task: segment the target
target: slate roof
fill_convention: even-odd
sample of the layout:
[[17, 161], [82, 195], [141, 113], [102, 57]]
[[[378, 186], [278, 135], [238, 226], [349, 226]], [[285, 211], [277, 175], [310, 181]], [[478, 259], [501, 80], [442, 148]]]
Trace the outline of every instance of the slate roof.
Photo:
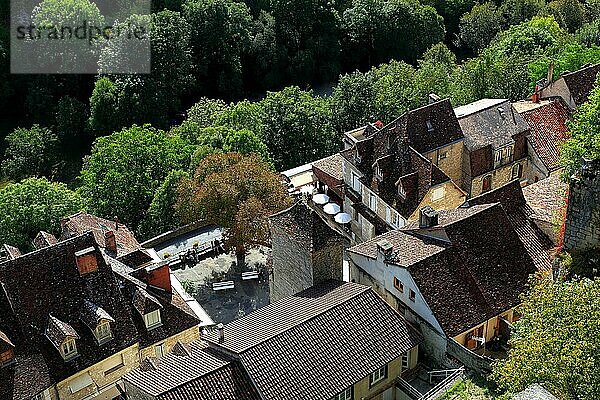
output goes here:
[[53, 235], [49, 233], [44, 231], [40, 231], [33, 241], [34, 248], [38, 249], [52, 245], [58, 243], [57, 239]]
[[387, 261], [407, 268], [443, 330], [450, 338], [460, 334], [519, 304], [519, 296], [527, 287], [529, 275], [536, 272], [534, 262], [516, 232], [500, 203], [495, 203], [439, 212], [439, 224], [431, 228], [422, 229], [416, 224], [410, 224], [396, 233], [389, 233], [348, 249], [349, 253], [355, 253], [376, 258], [376, 242], [382, 238], [390, 240], [394, 247]]
[[421, 342], [422, 336], [369, 287], [351, 283], [329, 281], [264, 307], [224, 326], [225, 342], [219, 345], [217, 332], [210, 333], [207, 338], [213, 346], [235, 354], [247, 372], [263, 399], [301, 399], [306, 400], [329, 399], [347, 387], [359, 381], [381, 366], [400, 356]]
[[561, 75], [565, 82], [576, 105], [578, 106], [586, 102], [594, 86], [597, 76], [600, 71], [600, 64], [594, 64], [596, 65], [591, 65], [574, 72], [565, 73]]
[[19, 249], [13, 246], [7, 244], [3, 244], [0, 248], [0, 262], [10, 259], [13, 259], [18, 257], [22, 254], [21, 253]]
[[566, 196], [568, 185], [561, 180], [560, 177], [554, 174], [545, 179], [527, 186], [522, 189], [523, 195], [528, 205], [533, 213], [529, 217], [551, 224], [555, 223], [559, 219], [565, 216], [560, 214], [564, 211], [566, 205]]
[[467, 205], [474, 206], [480, 204], [489, 204], [499, 202], [502, 206], [521, 241], [524, 245], [535, 264], [537, 269], [541, 271], [550, 271], [555, 250], [553, 243], [535, 224], [531, 219], [535, 212], [528, 205], [524, 195], [524, 190], [521, 188], [519, 180], [514, 180], [499, 188], [482, 194], [468, 200]]
[[231, 357], [211, 349], [203, 342], [196, 342], [186, 346], [185, 351], [178, 351], [177, 347], [183, 345], [177, 344], [172, 353], [157, 360], [152, 360], [152, 366], [147, 368], [139, 368], [127, 374], [123, 380], [141, 389], [158, 400], [188, 400], [192, 398], [200, 398], [210, 400], [259, 400], [260, 397], [242, 367]]
[[524, 390], [516, 394], [511, 400], [558, 400], [558, 398], [553, 395], [543, 387], [539, 384], [536, 383], [529, 386]]
[[[117, 246], [117, 258], [122, 261], [135, 266], [139, 265], [152, 260], [151, 256], [142, 247], [128, 227], [123, 224], [83, 212], [80, 212], [65, 219], [61, 222], [62, 228], [61, 238], [67, 238], [87, 232], [93, 232], [96, 241], [102, 248], [106, 248], [105, 236], [106, 232], [112, 231], [115, 235]], [[135, 260], [135, 264], [130, 263]]]
[[[110, 263], [117, 261], [104, 254], [96, 242], [93, 233], [89, 232], [10, 260], [0, 262], [0, 328], [15, 345], [15, 363], [0, 370], [0, 399], [29, 399], [41, 391], [85, 369], [138, 342], [141, 346], [151, 344], [197, 324], [197, 319], [189, 315], [183, 306], [175, 306], [176, 302], [166, 295], [157, 293], [156, 296], [166, 310], [162, 311], [163, 326], [149, 332], [145, 329], [143, 319], [133, 311], [133, 292], [128, 289], [126, 277], [113, 271]], [[90, 319], [83, 316], [88, 302], [98, 306], [115, 321], [111, 322], [112, 340], [99, 346], [88, 325]], [[97, 261], [97, 271], [80, 276], [75, 259], [75, 252], [90, 248]], [[78, 358], [65, 362], [55, 347], [62, 342], [62, 337], [77, 335]], [[149, 290], [146, 284], [138, 282], [144, 289]]]
[[100, 307], [88, 300], [85, 300], [81, 312], [81, 317], [82, 321], [86, 324], [88, 328], [94, 330], [101, 321], [115, 322], [114, 318], [110, 314]]
[[555, 171], [561, 167], [559, 162], [560, 148], [564, 142], [568, 139], [568, 130], [566, 123], [570, 115], [569, 109], [561, 99], [554, 99], [536, 108], [526, 111], [521, 114], [531, 129], [528, 138], [531, 145], [543, 163], [550, 172]]
[[520, 133], [526, 132], [529, 128], [527, 124], [524, 120], [514, 109], [510, 101], [503, 99], [484, 99], [465, 106], [455, 108], [455, 111], [461, 128], [465, 137], [465, 146], [471, 152], [490, 145], [495, 149], [514, 143], [513, 137]]
[[12, 347], [14, 347], [14, 345], [12, 342], [4, 332], [0, 331], [0, 340]]
[[50, 314], [48, 324], [46, 331], [46, 336], [54, 346], [58, 349], [65, 339], [69, 338], [80, 339], [79, 335], [73, 328], [70, 324], [62, 321], [55, 317]]
[[423, 154], [448, 145], [464, 138], [463, 134], [449, 99], [445, 99], [424, 106], [416, 109], [407, 111], [399, 120], [406, 119], [401, 123], [393, 122], [387, 127], [383, 129], [396, 125], [405, 130], [410, 144], [417, 152]]
[[162, 306], [158, 300], [154, 296], [150, 295], [147, 291], [140, 287], [137, 287], [133, 299], [133, 305], [136, 310], [141, 314], [139, 315], [144, 315], [162, 308]]
[[338, 180], [343, 181], [343, 173], [342, 166], [343, 160], [342, 156], [338, 153], [335, 154], [316, 161], [312, 163], [313, 168], [315, 168], [321, 171]]

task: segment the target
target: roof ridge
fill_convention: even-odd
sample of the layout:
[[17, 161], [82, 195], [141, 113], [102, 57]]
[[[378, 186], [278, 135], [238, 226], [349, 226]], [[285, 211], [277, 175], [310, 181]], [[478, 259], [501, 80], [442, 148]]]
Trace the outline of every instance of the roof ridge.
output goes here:
[[96, 246], [97, 243], [91, 231], [87, 231], [79, 235], [74, 236], [58, 242], [49, 246], [38, 249], [32, 251], [18, 256], [13, 259], [8, 259], [0, 262], [0, 268], [9, 262], [13, 261], [34, 255], [40, 252], [47, 251], [61, 247], [77, 240], [81, 239], [85, 236], [90, 236]]
[[[361, 290], [349, 297], [345, 299], [345, 300], [334, 305], [329, 306], [320, 312], [302, 320], [279, 332], [275, 336], [268, 337], [243, 350], [238, 353], [242, 354], [272, 339], [292, 330], [302, 324], [304, 324], [332, 310], [361, 295], [370, 290], [374, 290], [369, 286], [363, 285], [352, 282], [343, 282], [343, 284], [337, 287], [333, 290], [328, 292], [329, 293], [335, 291], [344, 286], [349, 285], [363, 288]], [[286, 299], [283, 299], [279, 301], [271, 304], [276, 304]], [[298, 293], [305, 292], [302, 291]], [[296, 295], [290, 297], [298, 296]]]

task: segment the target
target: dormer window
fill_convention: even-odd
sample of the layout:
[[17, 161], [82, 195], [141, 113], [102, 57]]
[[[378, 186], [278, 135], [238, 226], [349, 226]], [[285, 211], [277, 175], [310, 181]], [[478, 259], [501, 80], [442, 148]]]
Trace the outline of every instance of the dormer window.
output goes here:
[[432, 133], [434, 130], [433, 124], [432, 124], [431, 120], [427, 120], [426, 123], [427, 129], [429, 133]]
[[65, 360], [71, 359], [77, 355], [77, 351], [75, 339], [73, 338], [66, 338], [61, 347], [61, 354]]
[[107, 321], [102, 321], [96, 328], [94, 334], [99, 344], [106, 342], [112, 338], [112, 334], [110, 326], [110, 323]]
[[50, 314], [47, 330], [46, 328], [46, 336], [51, 343], [55, 346], [65, 361], [68, 361], [74, 358], [78, 355], [77, 351], [76, 342], [80, 337], [70, 324], [62, 321]]
[[379, 164], [376, 164], [375, 167], [375, 173], [376, 179], [381, 180], [383, 180], [383, 176], [380, 166], [379, 168]]
[[156, 310], [144, 315], [144, 321], [147, 329], [152, 329], [162, 325], [161, 319], [160, 310]]
[[406, 197], [406, 193], [401, 182], [399, 183], [398, 184], [398, 194], [403, 201]]

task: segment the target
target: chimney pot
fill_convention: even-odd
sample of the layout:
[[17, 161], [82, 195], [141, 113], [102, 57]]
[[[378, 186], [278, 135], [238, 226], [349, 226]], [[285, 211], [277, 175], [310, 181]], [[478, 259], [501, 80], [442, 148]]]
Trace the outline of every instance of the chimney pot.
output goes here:
[[428, 97], [429, 99], [429, 104], [432, 104], [437, 102], [441, 100], [440, 96], [434, 93], [430, 93]]
[[224, 325], [221, 323], [220, 322], [217, 326], [217, 329], [219, 333], [219, 343], [224, 343], [225, 338], [224, 335]]

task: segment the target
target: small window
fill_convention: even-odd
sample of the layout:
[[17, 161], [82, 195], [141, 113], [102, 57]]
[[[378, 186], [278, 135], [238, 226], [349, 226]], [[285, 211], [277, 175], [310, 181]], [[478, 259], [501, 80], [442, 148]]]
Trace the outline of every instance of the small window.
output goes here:
[[378, 164], [376, 164], [375, 169], [375, 175], [378, 180], [382, 180], [383, 178], [382, 172], [381, 169]]
[[401, 293], [405, 292], [404, 291], [404, 287], [402, 282], [396, 277], [394, 277], [394, 287]]
[[495, 163], [497, 164], [501, 162], [503, 157], [503, 151], [501, 150], [499, 150], [495, 152]]
[[51, 400], [50, 391], [50, 389], [47, 389], [35, 395], [34, 400]]
[[509, 159], [511, 158], [513, 153], [513, 149], [512, 146], [510, 146], [506, 148], [506, 158]]
[[361, 183], [360, 183], [358, 175], [353, 172], [351, 173], [352, 181], [352, 187], [356, 192], [361, 193]]
[[76, 344], [74, 339], [73, 338], [69, 338], [62, 344], [61, 349], [62, 347], [63, 358], [66, 359], [71, 358], [77, 354]]
[[112, 334], [109, 322], [105, 321], [99, 324], [96, 328], [95, 332], [95, 336], [99, 344], [100, 343], [104, 343], [112, 338]]
[[372, 193], [370, 193], [369, 196], [369, 207], [372, 211], [377, 212], [377, 200], [376, 196]]
[[160, 310], [156, 310], [144, 315], [144, 319], [146, 327], [149, 329], [151, 329], [161, 325], [161, 321]]
[[402, 370], [407, 370], [409, 367], [409, 354], [407, 351], [406, 353], [402, 355], [401, 362]]
[[355, 149], [355, 155], [354, 153], [356, 163], [361, 163], [361, 157], [359, 152], [358, 149]]
[[159, 344], [154, 346], [155, 350], [155, 353], [157, 358], [163, 357], [165, 353], [165, 344], [163, 343]]
[[412, 289], [409, 289], [409, 300], [412, 300], [410, 301], [415, 302], [416, 294]]
[[445, 194], [445, 187], [443, 186], [439, 186], [441, 187], [434, 188], [432, 192], [432, 201], [438, 201], [444, 198]]
[[392, 226], [395, 226], [393, 227], [398, 228], [399, 226], [400, 217], [398, 213], [397, 212], [393, 212], [392, 217]]
[[388, 206], [385, 207], [386, 221], [387, 223], [391, 224], [392, 220], [392, 211], [390, 207]]
[[448, 152], [444, 151], [445, 152], [440, 152], [438, 155], [438, 161], [444, 159], [446, 159], [448, 156]]
[[376, 371], [370, 374], [370, 386], [373, 386], [382, 381], [386, 379], [387, 375], [387, 365], [386, 365], [376, 370]]
[[398, 187], [398, 194], [403, 198], [407, 197], [406, 196], [406, 193], [401, 182], [400, 184], [399, 182]]
[[432, 124], [431, 120], [427, 120], [426, 123], [427, 129], [429, 133], [432, 133], [434, 130], [433, 124]]
[[333, 400], [352, 400], [353, 398], [353, 386], [349, 387], [340, 393], [333, 397]]
[[523, 169], [522, 164], [518, 164], [520, 163], [516, 164], [512, 167], [512, 179], [520, 179], [522, 176], [522, 171]]
[[12, 348], [0, 353], [0, 367], [10, 364], [13, 361], [14, 355]]
[[492, 180], [492, 176], [490, 175], [488, 175], [484, 177], [482, 183], [482, 192], [486, 192], [490, 190], [491, 188]]

